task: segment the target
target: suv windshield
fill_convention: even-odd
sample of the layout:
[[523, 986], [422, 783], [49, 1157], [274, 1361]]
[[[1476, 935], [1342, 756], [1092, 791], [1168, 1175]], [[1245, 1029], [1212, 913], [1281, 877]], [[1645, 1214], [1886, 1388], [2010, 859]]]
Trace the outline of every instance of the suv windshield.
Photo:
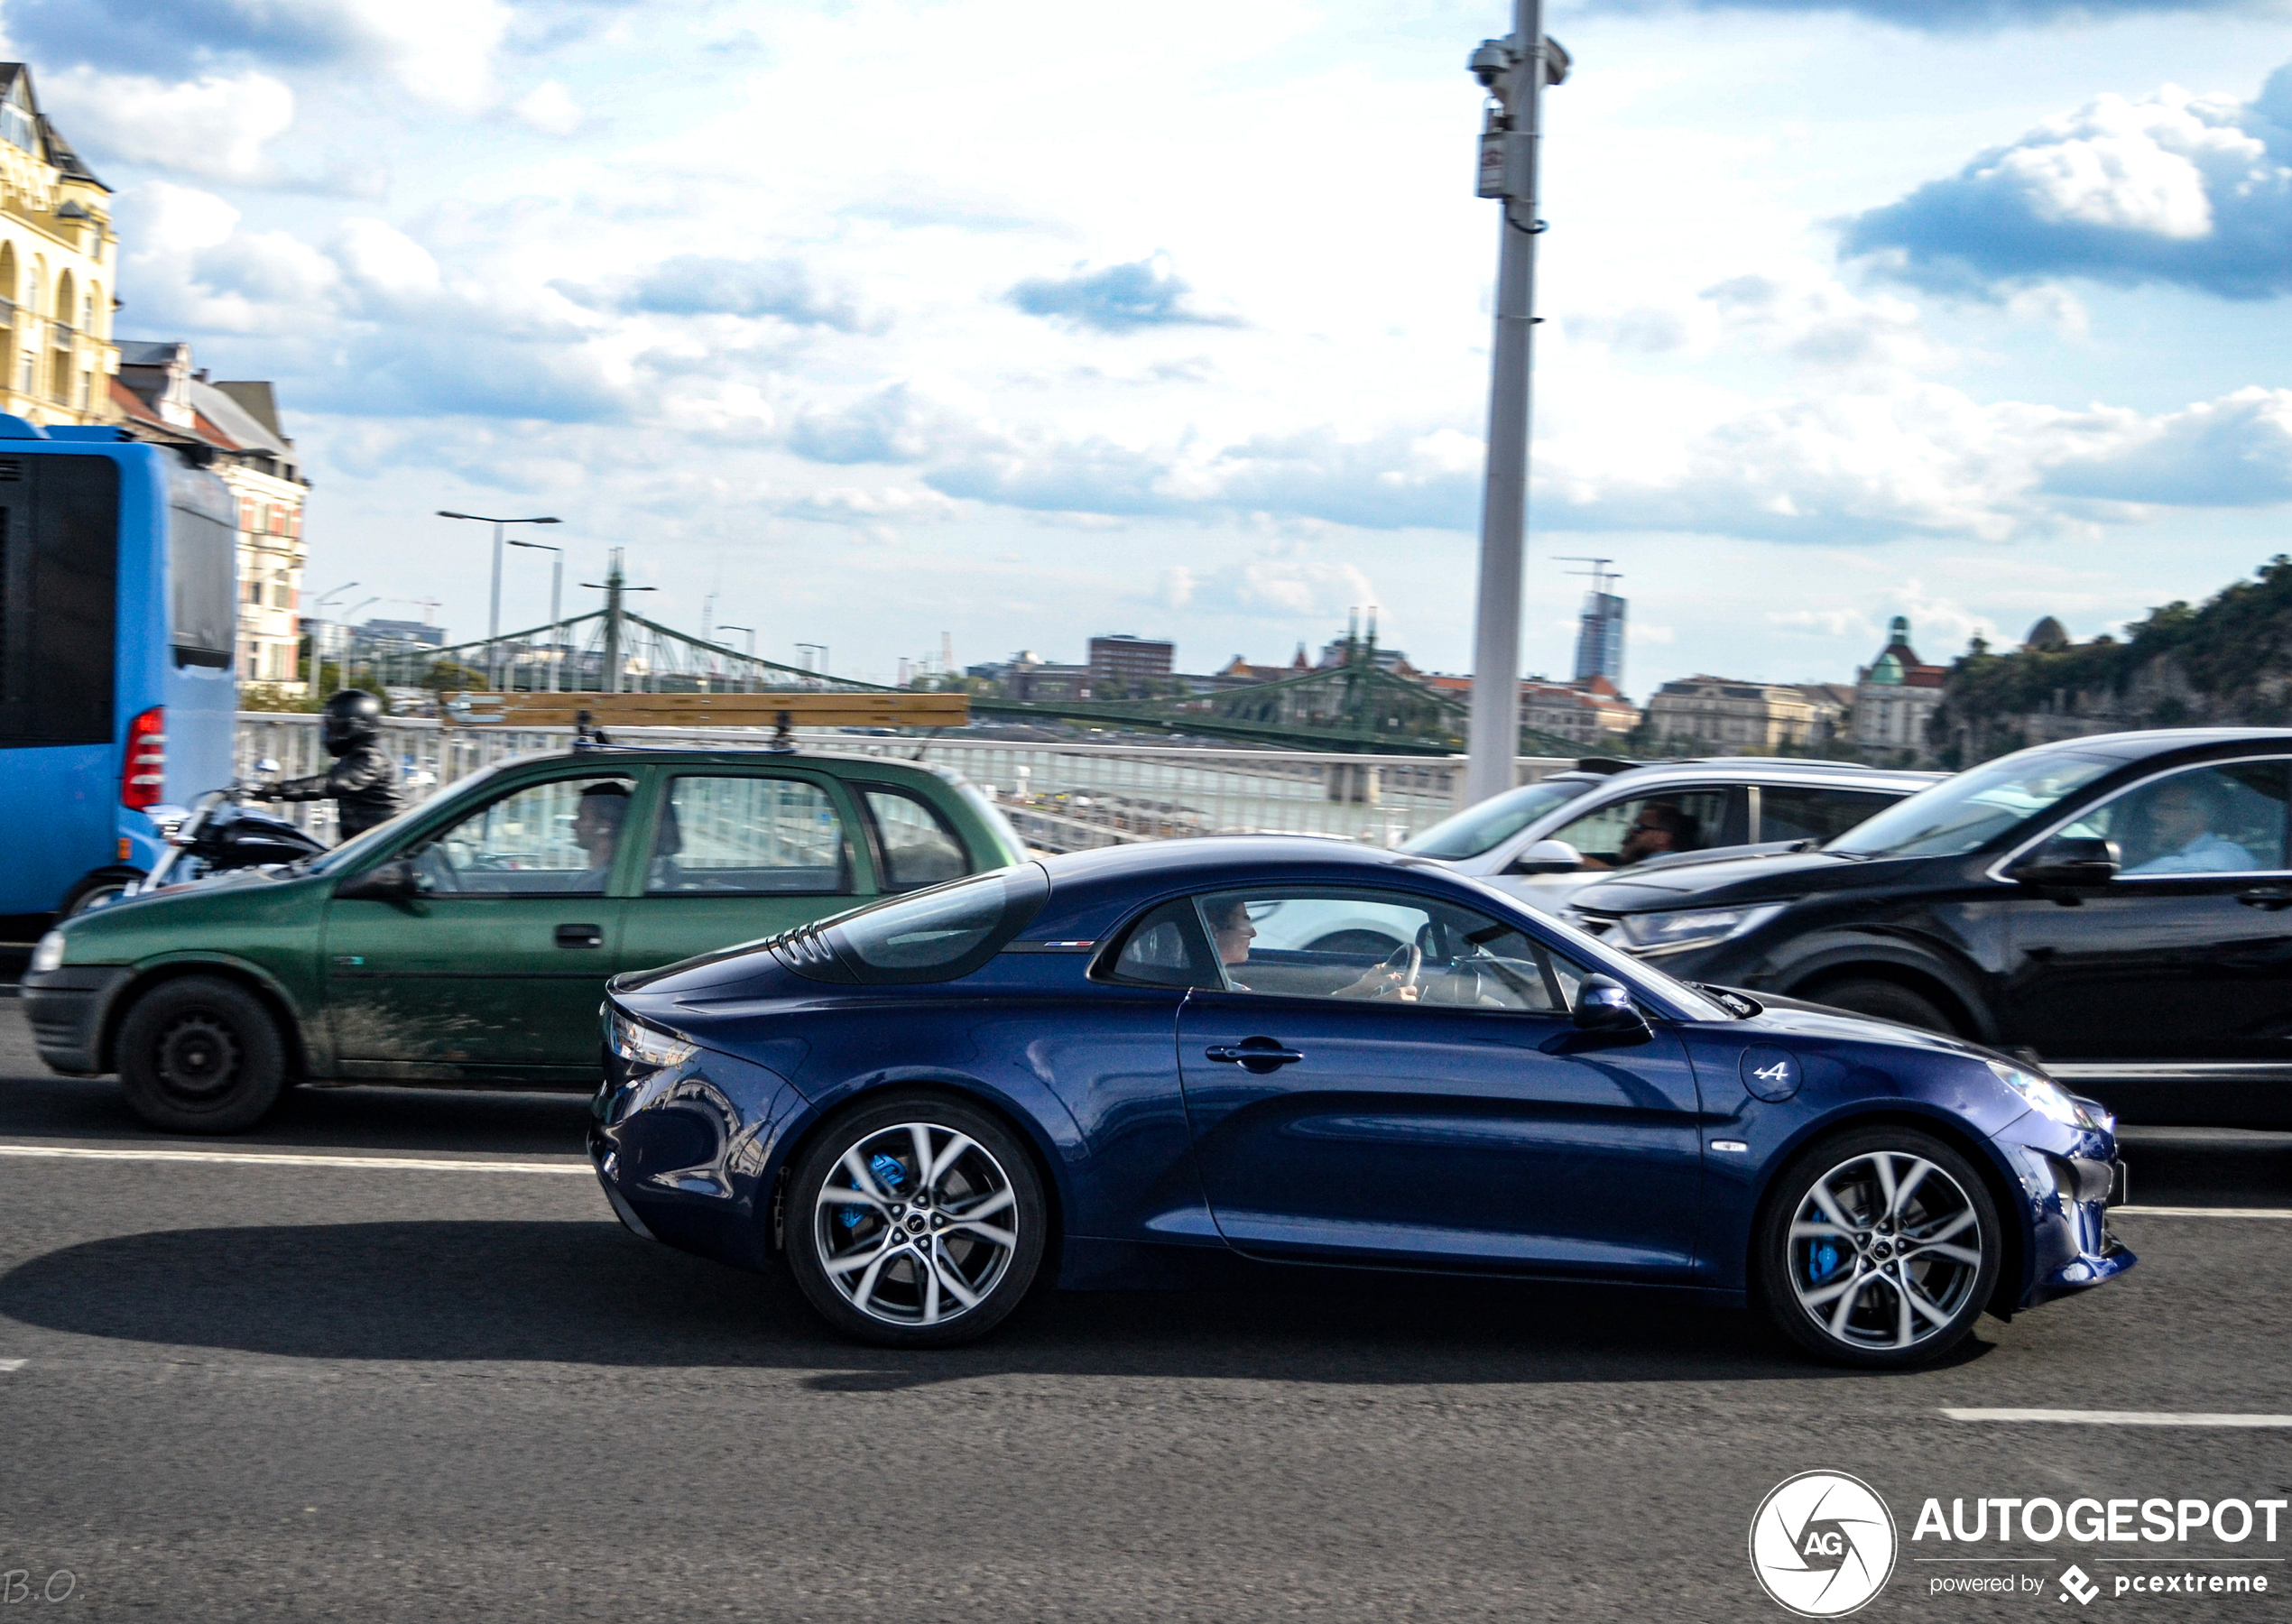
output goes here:
[[1578, 798], [1594, 787], [1594, 780], [1546, 780], [1500, 795], [1459, 812], [1400, 844], [1400, 851], [1438, 860], [1462, 860], [1485, 853], [1550, 811]]
[[1824, 850], [1843, 854], [1869, 857], [1952, 856], [1971, 853], [2029, 818], [2047, 810], [2078, 789], [2121, 763], [2106, 757], [2052, 752], [2012, 755], [1966, 771], [1896, 804], [1832, 841]]

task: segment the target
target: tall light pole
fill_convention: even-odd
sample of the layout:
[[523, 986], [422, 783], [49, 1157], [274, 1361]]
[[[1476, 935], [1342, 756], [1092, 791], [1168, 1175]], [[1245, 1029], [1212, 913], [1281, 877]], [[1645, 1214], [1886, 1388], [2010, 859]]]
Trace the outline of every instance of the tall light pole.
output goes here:
[[498, 639], [504, 527], [517, 523], [554, 524], [560, 522], [556, 517], [505, 518], [469, 514], [448, 510], [437, 510], [439, 517], [491, 523], [494, 527], [494, 540], [491, 601], [489, 614], [488, 644]]
[[551, 637], [555, 645], [550, 670], [550, 692], [558, 691], [558, 663], [561, 658], [561, 596], [563, 550], [561, 547], [512, 538], [507, 540], [507, 545], [523, 549], [551, 551], [553, 555], [550, 617]]
[[819, 673], [824, 679], [829, 678], [828, 664], [828, 646], [822, 644], [799, 642], [794, 645], [800, 651], [817, 651], [820, 658]]
[[1483, 41], [1468, 65], [1492, 99], [1481, 140], [1478, 195], [1499, 199], [1502, 217], [1467, 761], [1463, 804], [1475, 803], [1512, 789], [1519, 735], [1520, 635], [1524, 567], [1536, 235], [1545, 228], [1537, 215], [1541, 90], [1566, 78], [1570, 59], [1542, 30], [1543, 0], [1514, 0], [1514, 32], [1507, 39]]

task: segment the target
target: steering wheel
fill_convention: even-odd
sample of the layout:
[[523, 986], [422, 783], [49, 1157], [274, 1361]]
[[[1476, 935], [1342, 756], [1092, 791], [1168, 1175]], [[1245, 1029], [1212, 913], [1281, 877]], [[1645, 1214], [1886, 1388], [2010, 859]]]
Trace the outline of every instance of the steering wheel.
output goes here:
[[1391, 973], [1399, 973], [1401, 978], [1398, 983], [1389, 983], [1377, 988], [1372, 996], [1382, 998], [1399, 995], [1403, 989], [1413, 992], [1417, 989], [1424, 958], [1422, 949], [1413, 943], [1393, 952], [1384, 962], [1383, 968]]

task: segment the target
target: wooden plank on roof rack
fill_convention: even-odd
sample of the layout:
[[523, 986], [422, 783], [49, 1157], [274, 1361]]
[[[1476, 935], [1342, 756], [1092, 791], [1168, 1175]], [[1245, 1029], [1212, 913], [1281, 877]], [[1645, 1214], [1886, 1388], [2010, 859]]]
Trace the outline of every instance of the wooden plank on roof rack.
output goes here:
[[600, 694], [476, 691], [445, 695], [446, 714], [461, 724], [540, 727], [577, 725], [584, 712], [595, 726], [743, 727], [776, 728], [784, 718], [790, 726], [954, 727], [968, 723], [967, 694], [851, 692], [828, 690], [783, 693]]

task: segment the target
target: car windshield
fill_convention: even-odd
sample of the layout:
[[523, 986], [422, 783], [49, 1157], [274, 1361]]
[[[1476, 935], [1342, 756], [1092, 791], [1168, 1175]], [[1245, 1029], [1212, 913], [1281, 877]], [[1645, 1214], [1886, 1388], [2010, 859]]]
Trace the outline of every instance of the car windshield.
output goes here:
[[[446, 803], [442, 798], [414, 806], [391, 819], [295, 866], [304, 873], [323, 873], [337, 872], [352, 867], [378, 848], [393, 843], [402, 832], [399, 826], [417, 813], [425, 814]], [[477, 770], [456, 781], [446, 793], [458, 802], [513, 763], [504, 761]]]
[[1417, 855], [1452, 862], [1483, 854], [1549, 812], [1582, 796], [1593, 787], [1593, 781], [1582, 780], [1548, 780], [1516, 789], [1465, 809], [1402, 844], [1400, 850]]
[[2109, 757], [2066, 752], [2022, 752], [1967, 770], [1890, 807], [1830, 842], [1825, 851], [1860, 857], [1917, 857], [1960, 855], [1973, 852], [2034, 816], [2048, 810], [2076, 789], [2121, 764]]

